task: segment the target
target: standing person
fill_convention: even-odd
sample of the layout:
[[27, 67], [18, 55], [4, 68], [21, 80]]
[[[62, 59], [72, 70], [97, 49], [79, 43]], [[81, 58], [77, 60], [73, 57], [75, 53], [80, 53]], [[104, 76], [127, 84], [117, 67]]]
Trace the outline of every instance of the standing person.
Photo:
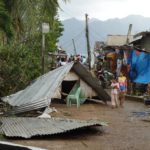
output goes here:
[[112, 108], [118, 107], [118, 102], [119, 88], [119, 84], [116, 79], [113, 79], [111, 85], [111, 100]]
[[119, 94], [120, 106], [123, 107], [125, 99], [125, 97], [127, 90], [127, 79], [123, 74], [121, 71], [119, 78], [118, 76], [119, 88], [120, 91]]
[[116, 75], [118, 78], [120, 74], [121, 73], [122, 65], [122, 58], [119, 56], [118, 55], [117, 62]]
[[110, 59], [105, 56], [103, 62], [102, 66], [104, 70], [110, 71]]

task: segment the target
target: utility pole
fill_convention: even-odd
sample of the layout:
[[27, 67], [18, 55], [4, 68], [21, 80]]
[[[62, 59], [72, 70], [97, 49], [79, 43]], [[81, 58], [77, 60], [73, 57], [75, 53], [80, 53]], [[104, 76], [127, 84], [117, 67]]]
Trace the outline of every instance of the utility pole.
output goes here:
[[132, 28], [132, 24], [130, 24], [129, 27], [127, 35], [127, 39], [126, 44], [129, 44], [130, 40], [130, 37]]
[[[132, 27], [132, 24], [129, 24], [129, 26], [127, 36], [126, 44], [128, 45], [130, 43], [130, 39]], [[130, 94], [133, 94], [133, 83], [131, 82], [129, 82], [128, 78], [127, 80], [128, 84], [127, 82], [128, 86], [128, 90], [130, 91]]]
[[86, 22], [86, 34], [87, 46], [88, 60], [89, 66], [89, 70], [91, 70], [91, 53], [90, 48], [89, 35], [88, 22], [88, 14], [85, 14]]
[[77, 55], [77, 53], [75, 43], [74, 39], [72, 39], [74, 50], [74, 54]]

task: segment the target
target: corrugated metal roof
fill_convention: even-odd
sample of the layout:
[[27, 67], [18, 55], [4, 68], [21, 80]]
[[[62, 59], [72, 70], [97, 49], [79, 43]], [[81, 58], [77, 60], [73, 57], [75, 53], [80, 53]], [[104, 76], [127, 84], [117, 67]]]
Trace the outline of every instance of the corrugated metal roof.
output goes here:
[[8, 137], [14, 137], [31, 138], [32, 136], [45, 135], [50, 135], [62, 133], [66, 133], [65, 132], [77, 129], [92, 126], [97, 126], [95, 125], [102, 126], [107, 124], [99, 121], [88, 120], [90, 121], [85, 121], [70, 119], [52, 118], [51, 119], [45, 118], [30, 118], [20, 117], [16, 118], [4, 117], [5, 118], [1, 118], [0, 120], [2, 123], [0, 133]]
[[142, 35], [134, 38], [133, 39], [130, 43], [134, 43], [134, 42], [142, 39], [144, 37]]
[[150, 32], [146, 31], [145, 32], [141, 32], [136, 34], [136, 35], [133, 36], [133, 40], [129, 43], [133, 43], [136, 42], [140, 40], [144, 37], [150, 35]]
[[[33, 108], [35, 109], [40, 107], [41, 108], [48, 105], [50, 103], [51, 99], [51, 98], [55, 93], [56, 90], [60, 85], [62, 81], [65, 76], [69, 72], [73, 65], [73, 63], [69, 63], [64, 66], [58, 68], [43, 75], [38, 78], [37, 79], [34, 83], [23, 90], [18, 92], [15, 94], [2, 98], [3, 101], [8, 103], [13, 106], [19, 106], [25, 108], [25, 105], [29, 111], [29, 109], [32, 110]], [[39, 106], [42, 105], [42, 107]], [[33, 106], [35, 107], [32, 107]]]
[[45, 149], [31, 146], [26, 146], [18, 144], [16, 144], [4, 141], [0, 141], [0, 149], [3, 150], [15, 150], [13, 149], [18, 150], [47, 150]]
[[73, 69], [74, 73], [75, 71], [77, 75], [81, 77], [80, 78], [84, 81], [91, 87], [92, 87], [92, 88], [98, 95], [99, 99], [106, 102], [106, 101], [110, 100], [110, 97], [106, 91], [102, 88], [98, 79], [93, 77], [91, 73], [82, 65], [80, 63], [76, 63], [75, 65], [74, 63]]
[[79, 77], [83, 80], [94, 89], [96, 93], [98, 93], [100, 99], [104, 101], [110, 100], [110, 97], [104, 90], [101, 86], [99, 82], [96, 78], [92, 77], [91, 73], [81, 64], [79, 63], [69, 63], [67, 64], [52, 71], [51, 71], [44, 75], [39, 77], [34, 83], [23, 90], [18, 92], [15, 94], [2, 98], [3, 101], [8, 103], [13, 106], [15, 106], [11, 112], [9, 112], [15, 114], [32, 110], [34, 110], [45, 107], [49, 105], [50, 105], [51, 99], [54, 95], [56, 91], [61, 84], [63, 80], [70, 70], [73, 69], [74, 72], [79, 75]]
[[134, 38], [141, 36], [145, 36], [150, 35], [150, 32], [148, 31], [142, 31], [144, 32], [140, 32], [134, 35]]

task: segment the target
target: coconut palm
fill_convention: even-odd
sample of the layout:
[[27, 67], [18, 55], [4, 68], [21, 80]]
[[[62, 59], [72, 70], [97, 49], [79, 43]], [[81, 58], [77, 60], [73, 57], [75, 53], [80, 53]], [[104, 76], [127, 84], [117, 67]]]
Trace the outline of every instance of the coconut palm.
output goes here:
[[9, 38], [11, 38], [13, 34], [12, 35], [11, 23], [11, 19], [6, 9], [5, 8], [3, 1], [0, 1], [0, 25], [1, 35], [5, 35]]
[[[2, 30], [6, 33], [6, 36], [12, 36], [11, 28], [11, 24], [15, 32], [16, 38], [17, 39], [19, 40], [22, 35], [26, 32], [27, 32], [26, 30], [30, 29], [29, 32], [32, 28], [32, 30], [37, 30], [37, 26], [42, 22], [48, 19], [47, 23], [48, 22], [53, 22], [54, 18], [57, 14], [57, 12], [59, 5], [58, 0], [0, 0], [0, 13], [3, 13], [3, 15], [7, 16], [8, 17], [4, 17], [0, 14], [0, 20], [4, 21], [2, 22], [6, 21], [4, 24], [7, 26], [5, 27], [4, 26]], [[64, 0], [62, 1], [66, 2], [69, 0]], [[7, 30], [5, 29], [7, 27]]]

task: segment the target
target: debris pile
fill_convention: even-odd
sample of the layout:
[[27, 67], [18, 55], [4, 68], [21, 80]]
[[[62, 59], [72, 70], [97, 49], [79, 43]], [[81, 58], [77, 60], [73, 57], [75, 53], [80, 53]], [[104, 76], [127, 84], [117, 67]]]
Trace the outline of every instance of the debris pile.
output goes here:
[[[30, 85], [27, 88], [12, 95], [2, 98], [2, 101], [7, 104], [6, 109], [9, 103], [10, 108], [6, 110], [4, 115], [0, 119], [0, 134], [4, 135], [7, 137], [14, 137], [29, 138], [37, 136], [51, 135], [63, 133], [70, 131], [93, 126], [102, 126], [107, 124], [96, 120], [81, 120], [58, 118], [52, 118], [50, 114], [52, 112], [58, 112], [54, 107], [50, 108], [51, 101], [55, 98], [63, 99], [65, 100], [73, 89], [79, 89], [73, 87], [77, 84], [80, 89], [84, 94], [84, 100], [92, 98], [96, 95], [99, 99], [99, 101], [103, 101], [105, 102], [110, 99], [109, 95], [104, 91], [97, 79], [92, 76], [89, 71], [88, 71], [79, 63], [69, 63], [65, 65], [47, 73], [37, 79]], [[84, 103], [80, 100], [80, 104]], [[77, 101], [74, 101], [75, 104]]]

